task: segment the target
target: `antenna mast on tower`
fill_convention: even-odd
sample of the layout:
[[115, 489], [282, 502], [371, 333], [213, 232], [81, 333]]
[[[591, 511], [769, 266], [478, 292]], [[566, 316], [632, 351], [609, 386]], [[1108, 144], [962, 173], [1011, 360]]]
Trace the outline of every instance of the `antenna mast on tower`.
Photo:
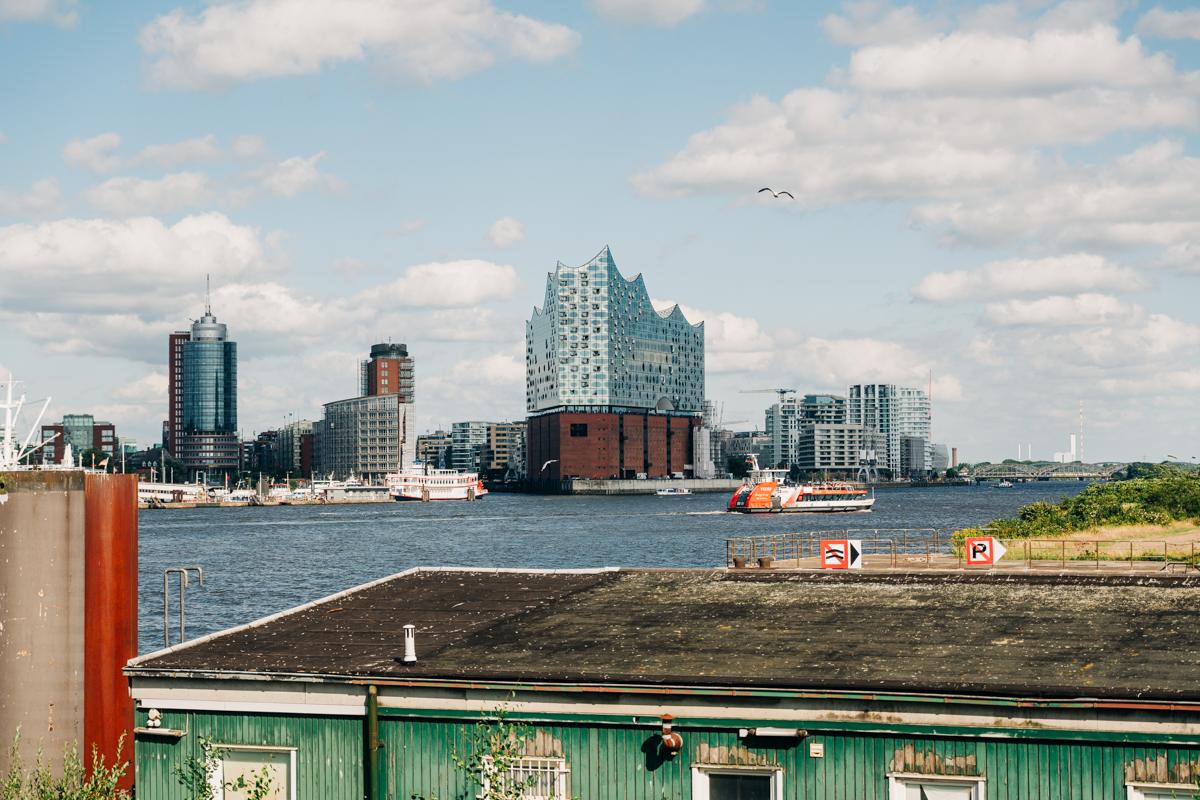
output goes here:
[[1080, 429], [1079, 452], [1079, 460], [1081, 464], [1084, 463], [1083, 452], [1083, 424], [1084, 420], [1083, 413], [1083, 401], [1081, 398], [1080, 403]]
[[206, 273], [206, 297], [205, 316], [211, 316], [210, 286], [210, 275]]

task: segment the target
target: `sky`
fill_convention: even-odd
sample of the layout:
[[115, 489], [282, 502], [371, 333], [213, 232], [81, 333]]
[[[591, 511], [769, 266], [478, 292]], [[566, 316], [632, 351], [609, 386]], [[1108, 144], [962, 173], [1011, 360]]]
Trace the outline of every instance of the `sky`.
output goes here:
[[30, 400], [53, 397], [49, 417], [92, 412], [144, 446], [158, 442], [166, 412], [167, 335], [203, 314], [206, 276], [211, 276], [213, 312], [239, 346], [239, 425], [246, 436], [321, 413], [321, 404], [357, 394], [357, 363], [376, 341], [405, 342], [416, 359], [418, 428], [426, 432], [466, 419], [512, 420], [524, 418], [524, 324], [557, 262], [578, 267], [608, 245], [622, 275], [642, 275], [657, 306], [681, 305], [690, 322], [705, 322], [708, 394], [735, 430], [761, 428], [771, 389], [843, 393], [849, 383], [884, 382], [933, 390], [933, 441], [956, 447], [961, 461], [1044, 458], [1068, 449], [1084, 403], [1084, 460], [1190, 459], [1198, 454], [1200, 223], [1200, 7], [1095, 1], [990, 3], [778, 2], [771, 0], [246, 0], [205, 2], [0, 0], [0, 273], [0, 369], [24, 382]]

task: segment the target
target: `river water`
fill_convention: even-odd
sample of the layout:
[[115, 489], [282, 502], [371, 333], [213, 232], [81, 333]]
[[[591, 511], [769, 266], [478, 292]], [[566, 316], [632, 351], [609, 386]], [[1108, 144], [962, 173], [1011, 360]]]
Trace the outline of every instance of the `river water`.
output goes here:
[[[204, 569], [204, 587], [197, 586], [194, 576], [186, 593], [186, 632], [189, 639], [250, 621], [415, 566], [521, 567], [525, 568], [656, 567], [710, 567], [724, 564], [727, 537], [841, 529], [958, 528], [983, 524], [999, 516], [1011, 516], [1022, 504], [1076, 494], [1087, 485], [1079, 482], [1041, 482], [1000, 489], [973, 486], [882, 490], [870, 513], [836, 514], [741, 515], [723, 511], [730, 497], [722, 493], [673, 497], [639, 496], [594, 497], [493, 494], [478, 502], [411, 503], [150, 510], [140, 511], [139, 649], [143, 654], [163, 647], [163, 569], [196, 565]], [[172, 644], [178, 641], [177, 599], [172, 599]]]

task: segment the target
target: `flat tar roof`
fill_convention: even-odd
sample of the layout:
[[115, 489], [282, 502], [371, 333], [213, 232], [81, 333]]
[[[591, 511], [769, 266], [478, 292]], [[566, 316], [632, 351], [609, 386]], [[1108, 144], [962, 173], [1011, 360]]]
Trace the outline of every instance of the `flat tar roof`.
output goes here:
[[[709, 570], [501, 571], [439, 569], [411, 570], [269, 618], [131, 661], [126, 674], [246, 674], [317, 676], [327, 679], [449, 679], [567, 683], [655, 684], [1042, 697], [1118, 697], [1185, 700], [1200, 698], [1200, 629], [1196, 624], [1200, 582], [1192, 577], [1102, 576], [958, 573], [847, 574]], [[404, 665], [403, 625], [415, 624], [418, 662]]]

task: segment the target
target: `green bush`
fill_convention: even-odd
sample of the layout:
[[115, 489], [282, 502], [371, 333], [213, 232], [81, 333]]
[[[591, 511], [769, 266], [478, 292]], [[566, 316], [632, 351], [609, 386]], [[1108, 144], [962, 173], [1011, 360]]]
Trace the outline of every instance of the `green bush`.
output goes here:
[[1002, 518], [995, 520], [987, 526], [999, 530], [999, 538], [1048, 538], [1107, 525], [1128, 525], [1141, 524], [1164, 525], [1176, 521], [1200, 517], [1200, 476], [1173, 468], [1159, 465], [1153, 476], [1103, 483], [1094, 483], [1074, 498], [1063, 497], [1057, 504], [1041, 501], [1022, 507], [1014, 518]]
[[[71, 745], [64, 748], [63, 774], [60, 778], [54, 776], [48, 763], [44, 761], [40, 745], [33, 770], [26, 772], [19, 752], [20, 730], [19, 725], [9, 755], [9, 765], [7, 773], [0, 777], [0, 800], [126, 800], [132, 796], [118, 786], [127, 768], [127, 762], [119, 761], [111, 767], [106, 767], [103, 759], [93, 745], [91, 777], [87, 777], [84, 763], [75, 746]], [[118, 754], [124, 751], [124, 734], [118, 742]]]

